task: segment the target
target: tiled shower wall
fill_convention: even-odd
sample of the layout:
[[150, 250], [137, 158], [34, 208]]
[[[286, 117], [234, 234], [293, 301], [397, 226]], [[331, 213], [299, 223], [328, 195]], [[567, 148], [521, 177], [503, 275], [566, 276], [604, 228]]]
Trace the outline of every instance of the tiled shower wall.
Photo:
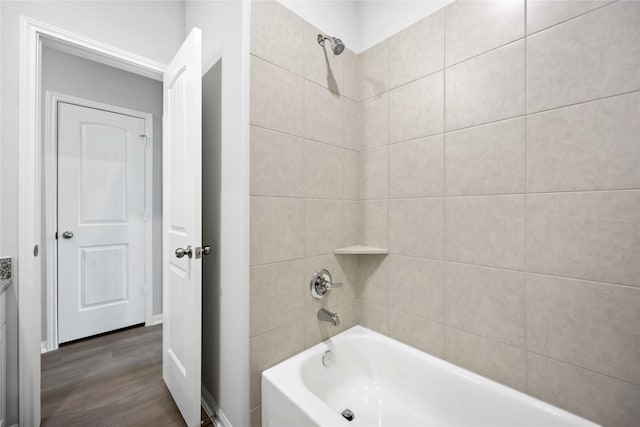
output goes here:
[[640, 2], [534, 1], [469, 2], [457, 1], [360, 55], [360, 96], [363, 113], [360, 197], [388, 211], [388, 257], [377, 259], [361, 257], [360, 272], [366, 283], [360, 295], [360, 323], [433, 354], [608, 426], [640, 426], [640, 163]]
[[[253, 2], [251, 49], [251, 422], [260, 425], [260, 371], [357, 322], [607, 426], [640, 425], [640, 132], [640, 3], [628, 1], [458, 1], [357, 56], [348, 51], [334, 58], [316, 45], [317, 30], [275, 2]], [[311, 300], [307, 285], [313, 271], [326, 266], [347, 287], [333, 291], [325, 305], [338, 312], [344, 322], [338, 329], [314, 319], [320, 306]], [[332, 256], [333, 249], [354, 244], [388, 247], [389, 256]]]
[[[345, 209], [352, 211], [358, 200], [357, 152], [356, 95], [356, 55], [348, 50], [336, 58], [317, 44], [318, 30], [278, 3], [270, 1], [253, 1], [251, 20], [251, 189], [250, 213], [251, 361], [251, 416], [253, 425], [260, 425], [260, 371], [355, 324], [357, 312], [354, 284], [357, 272], [357, 260], [352, 257], [335, 257], [333, 251], [350, 243], [350, 231], [356, 227], [345, 227]], [[321, 304], [312, 299], [309, 289], [310, 276], [321, 268], [329, 268], [335, 282], [345, 282], [344, 287], [333, 291]], [[319, 322], [316, 317], [321, 306], [339, 312], [341, 323], [339, 327]]]

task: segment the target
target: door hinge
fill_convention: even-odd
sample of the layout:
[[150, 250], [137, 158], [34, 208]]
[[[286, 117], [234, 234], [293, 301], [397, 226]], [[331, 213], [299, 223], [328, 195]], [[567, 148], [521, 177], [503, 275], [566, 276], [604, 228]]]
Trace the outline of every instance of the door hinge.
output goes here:
[[58, 240], [58, 232], [55, 232], [55, 240]]

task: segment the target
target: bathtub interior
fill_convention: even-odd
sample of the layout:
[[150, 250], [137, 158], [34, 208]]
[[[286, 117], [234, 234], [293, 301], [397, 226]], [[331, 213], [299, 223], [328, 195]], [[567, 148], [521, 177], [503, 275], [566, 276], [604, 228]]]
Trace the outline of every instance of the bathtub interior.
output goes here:
[[[596, 426], [590, 422], [521, 393], [364, 328], [355, 327], [301, 354], [298, 374], [303, 389], [309, 392], [323, 405], [329, 407], [342, 426], [342, 411], [349, 408], [356, 416], [349, 424], [355, 426], [421, 426], [436, 425], [459, 426], [494, 426], [498, 425], [521, 426]], [[325, 351], [331, 351], [333, 357], [328, 366], [324, 366], [322, 359]]]

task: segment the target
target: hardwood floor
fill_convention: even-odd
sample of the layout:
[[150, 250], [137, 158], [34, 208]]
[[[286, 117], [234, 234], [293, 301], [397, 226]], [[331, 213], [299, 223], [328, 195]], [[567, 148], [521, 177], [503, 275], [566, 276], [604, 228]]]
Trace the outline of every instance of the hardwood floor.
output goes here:
[[42, 426], [97, 426], [185, 426], [183, 420], [162, 379], [162, 325], [150, 327], [138, 327], [63, 346], [58, 350], [44, 354], [42, 358]]

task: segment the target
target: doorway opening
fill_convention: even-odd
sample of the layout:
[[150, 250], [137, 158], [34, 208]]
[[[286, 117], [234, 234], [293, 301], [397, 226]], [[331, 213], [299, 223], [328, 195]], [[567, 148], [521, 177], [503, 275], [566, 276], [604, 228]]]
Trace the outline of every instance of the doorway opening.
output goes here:
[[[40, 96], [42, 103], [42, 244], [42, 352], [41, 389], [43, 425], [81, 425], [91, 411], [104, 420], [126, 411], [113, 397], [136, 391], [125, 402], [130, 405], [145, 400], [149, 409], [148, 417], [157, 411], [167, 420], [182, 420], [174, 403], [166, 407], [174, 410], [158, 411], [159, 406], [173, 400], [162, 381], [162, 327], [128, 329], [135, 325], [152, 326], [162, 322], [162, 302], [161, 153], [162, 82], [56, 49], [45, 45], [42, 49]], [[97, 386], [110, 388], [111, 392], [98, 396]], [[127, 390], [118, 389], [126, 378]], [[68, 344], [59, 351], [58, 344]]]
[[44, 211], [42, 228], [43, 243], [41, 254], [43, 260], [42, 317], [42, 352], [54, 350], [59, 343], [77, 339], [140, 323], [151, 325], [160, 323], [162, 318], [162, 228], [161, 223], [162, 107], [162, 82], [45, 46], [42, 51], [41, 97], [43, 104], [43, 155], [42, 204]]
[[[202, 256], [207, 254], [201, 243], [201, 71], [201, 31], [194, 28], [168, 66], [26, 17], [21, 18], [19, 144], [18, 259], [19, 292], [18, 296], [19, 418], [20, 425], [39, 425], [41, 421], [41, 358], [43, 271], [49, 272], [40, 251], [45, 249], [44, 225], [48, 218], [44, 208], [45, 154], [42, 145], [44, 115], [42, 53], [48, 47], [162, 82], [162, 122], [166, 131], [162, 156], [163, 174], [162, 240], [168, 245], [182, 248], [187, 257], [162, 249], [162, 275], [167, 297], [162, 298], [164, 315], [161, 336], [161, 377], [184, 419], [192, 426], [200, 423], [201, 276]], [[84, 125], [85, 136], [91, 131], [111, 141], [128, 139], [115, 136], [119, 131], [105, 132], [104, 126]], [[99, 307], [122, 304], [124, 292], [97, 299]], [[118, 201], [102, 207], [102, 212], [110, 212], [105, 218], [113, 223], [118, 218]], [[124, 243], [107, 243], [112, 246], [109, 257], [124, 259]], [[77, 290], [86, 311], [94, 308], [96, 297], [84, 299], [89, 290]], [[96, 210], [69, 209], [78, 219], [88, 212], [94, 212], [85, 218], [101, 220]], [[84, 179], [69, 180], [82, 191], [82, 181], [90, 182], [89, 176], [96, 176], [95, 170], [90, 167]], [[86, 114], [96, 114], [106, 109], [81, 106]], [[125, 183], [121, 173], [110, 171], [113, 182]], [[81, 150], [88, 152], [99, 144], [81, 144]], [[75, 274], [82, 275], [81, 260], [76, 264]], [[72, 230], [57, 230], [61, 233], [70, 231], [67, 241], [75, 237]], [[87, 201], [92, 198], [92, 191], [86, 191]], [[127, 135], [136, 133], [125, 125]], [[110, 112], [113, 118], [127, 115]], [[112, 167], [116, 162], [101, 162]], [[66, 102], [71, 107], [80, 107], [71, 102]], [[92, 264], [88, 263], [85, 270], [89, 271]], [[75, 206], [83, 206], [77, 199]], [[111, 128], [123, 128], [113, 124]], [[134, 167], [131, 174], [138, 172]]]

